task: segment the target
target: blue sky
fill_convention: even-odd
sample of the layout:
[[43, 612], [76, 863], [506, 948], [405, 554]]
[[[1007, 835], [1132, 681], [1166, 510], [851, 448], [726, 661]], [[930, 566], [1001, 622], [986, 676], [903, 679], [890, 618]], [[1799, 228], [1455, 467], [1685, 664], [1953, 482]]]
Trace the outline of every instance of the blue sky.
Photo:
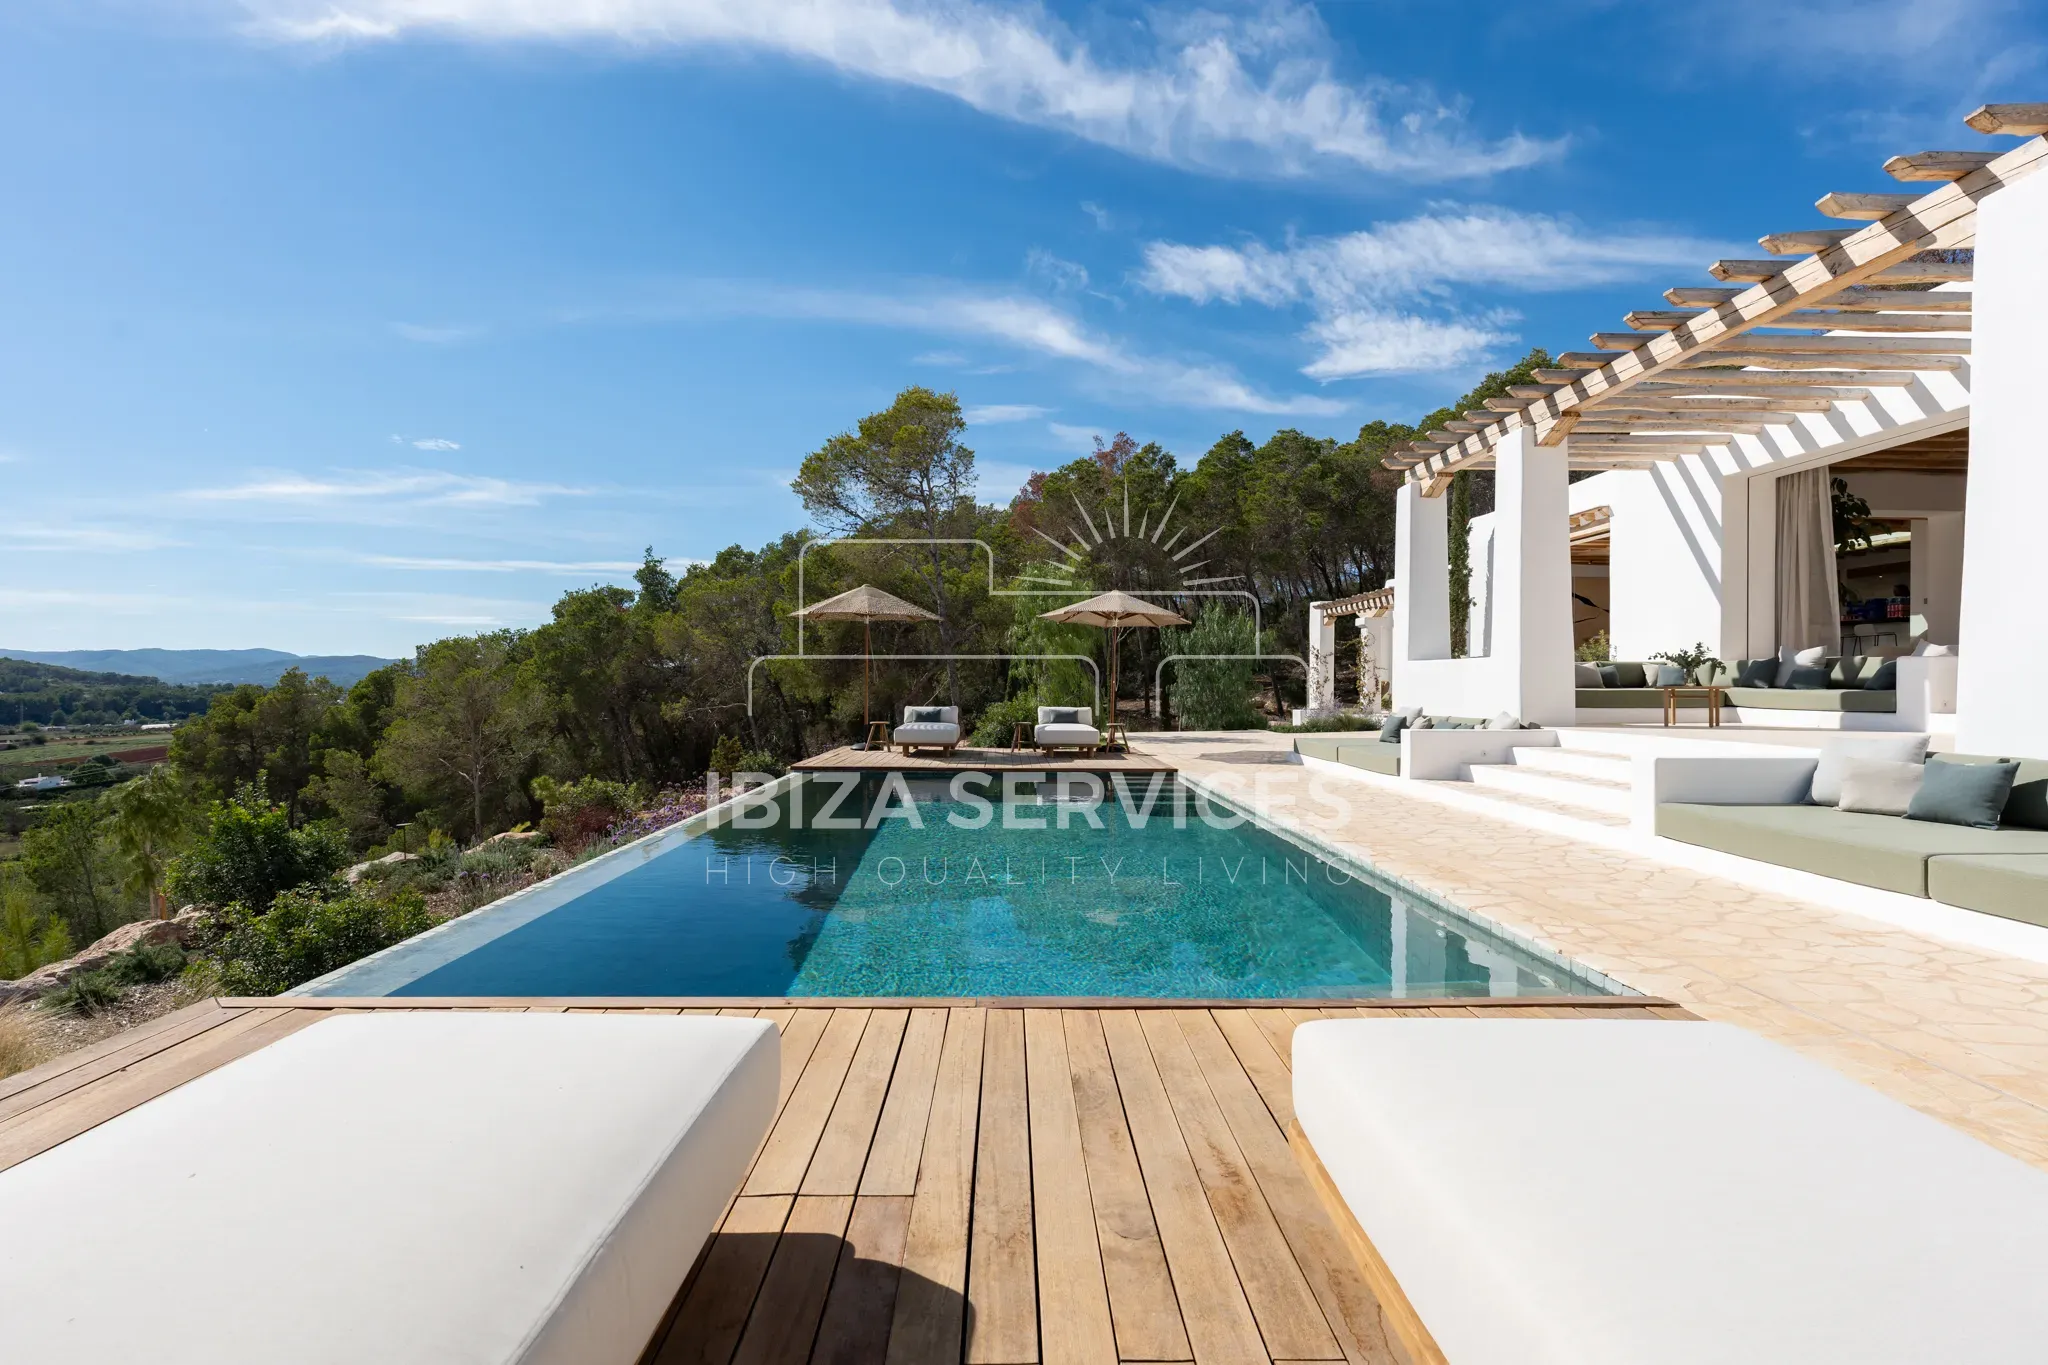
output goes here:
[[785, 483], [804, 455], [912, 382], [959, 392], [990, 500], [1121, 428], [1194, 461], [1221, 433], [1291, 427], [1348, 438], [1362, 422], [1426, 412], [1532, 344], [1565, 350], [1765, 232], [1824, 225], [1810, 206], [1824, 191], [1894, 188], [1878, 167], [1893, 152], [1995, 145], [1959, 123], [1978, 102], [2048, 98], [2048, 14], [2024, 3], [1621, 4], [1013, 5], [971, 0], [12, 0], [0, 26], [0, 647], [252, 647], [398, 654], [441, 634], [539, 622], [562, 589], [624, 576], [647, 543], [679, 561], [768, 540], [804, 519]]

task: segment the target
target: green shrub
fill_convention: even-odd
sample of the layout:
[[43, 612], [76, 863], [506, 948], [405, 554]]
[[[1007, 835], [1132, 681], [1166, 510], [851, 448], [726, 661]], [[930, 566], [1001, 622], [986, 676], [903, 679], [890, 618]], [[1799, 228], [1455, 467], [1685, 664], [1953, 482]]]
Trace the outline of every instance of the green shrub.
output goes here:
[[0, 980], [22, 977], [44, 965], [71, 955], [72, 943], [68, 929], [61, 917], [40, 912], [28, 876], [13, 864], [0, 864]]
[[143, 943], [114, 956], [101, 971], [117, 986], [132, 986], [158, 983], [180, 975], [186, 967], [187, 961], [185, 952], [175, 943], [148, 944]]
[[764, 750], [754, 750], [742, 754], [739, 759], [739, 765], [733, 772], [759, 773], [772, 777], [781, 776], [786, 769], [782, 761], [772, 753]]
[[[1185, 728], [1201, 730], [1265, 729], [1265, 720], [1252, 704], [1255, 660], [1248, 658], [1190, 659], [1174, 664], [1172, 696], [1174, 712]], [[1167, 653], [1187, 655], [1250, 655], [1258, 652], [1251, 618], [1214, 601], [1204, 607], [1191, 627], [1167, 632]]]
[[285, 807], [271, 805], [261, 786], [245, 786], [230, 802], [214, 802], [208, 811], [206, 825], [191, 849], [172, 863], [166, 884], [173, 903], [194, 902], [218, 907], [234, 903], [258, 907], [259, 911], [285, 890], [327, 879], [350, 861], [345, 834], [326, 823], [292, 829]]
[[218, 972], [221, 989], [233, 995], [275, 995], [426, 930], [432, 925], [423, 897], [413, 890], [378, 898], [359, 888], [334, 896], [323, 896], [318, 889], [308, 887], [281, 892], [265, 913], [254, 913], [236, 903], [215, 913], [207, 954]]
[[1270, 726], [1273, 731], [1283, 733], [1306, 733], [1376, 731], [1382, 727], [1379, 718], [1345, 715], [1310, 719], [1297, 726], [1289, 724]]
[[72, 977], [67, 983], [40, 997], [39, 1006], [54, 1013], [90, 1016], [115, 1004], [121, 996], [121, 987], [104, 972], [85, 972]]
[[[540, 826], [554, 843], [572, 853], [602, 834], [641, 806], [635, 791], [624, 784], [589, 776], [564, 785], [544, 776], [534, 780], [533, 793], [543, 803], [544, 813]], [[738, 756], [736, 739], [734, 757]]]
[[973, 746], [988, 748], [1007, 748], [1011, 742], [1015, 723], [1035, 724], [1038, 704], [1034, 697], [1022, 696], [998, 702], [984, 709], [968, 741]]
[[1575, 655], [1576, 660], [1582, 662], [1606, 662], [1610, 660], [1611, 647], [1607, 631], [1603, 629], [1576, 648]]

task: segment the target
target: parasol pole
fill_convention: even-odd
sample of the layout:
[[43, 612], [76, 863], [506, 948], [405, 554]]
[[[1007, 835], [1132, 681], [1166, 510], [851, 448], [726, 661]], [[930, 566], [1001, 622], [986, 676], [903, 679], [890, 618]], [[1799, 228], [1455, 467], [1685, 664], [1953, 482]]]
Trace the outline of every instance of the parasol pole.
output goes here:
[[869, 675], [871, 652], [871, 622], [864, 617], [863, 622], [863, 709], [864, 731], [871, 724], [870, 691]]

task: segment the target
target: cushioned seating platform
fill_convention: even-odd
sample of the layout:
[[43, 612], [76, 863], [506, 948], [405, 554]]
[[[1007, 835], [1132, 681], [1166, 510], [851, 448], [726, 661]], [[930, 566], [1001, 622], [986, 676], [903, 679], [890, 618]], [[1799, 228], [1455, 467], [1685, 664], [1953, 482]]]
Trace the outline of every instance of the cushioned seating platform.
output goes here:
[[1341, 1197], [1446, 1358], [1458, 1365], [1720, 1365], [1730, 1362], [1855, 1362], [1859, 1365], [2040, 1361], [2048, 1330], [2042, 1267], [2048, 1264], [2048, 1175], [1810, 1060], [1730, 1025], [1652, 1020], [1438, 1019], [1319, 1020], [1293, 1033], [1293, 1100], [1299, 1125]]
[[892, 731], [891, 742], [898, 745], [908, 745], [914, 747], [936, 747], [957, 745], [962, 737], [961, 728], [956, 724], [918, 722], [899, 725]]
[[2008, 828], [1988, 830], [1808, 805], [1720, 805], [1665, 803], [1656, 806], [1656, 834], [1676, 840], [1856, 883], [1917, 896], [1928, 896], [1927, 859], [1942, 854], [2048, 854], [2048, 831]]
[[[1613, 688], [1575, 688], [1576, 705], [1583, 708], [1602, 709], [1663, 709], [1664, 696], [1662, 688], [1639, 688], [1617, 687]], [[1679, 701], [1680, 707], [1704, 709], [1708, 705], [1704, 691], [1680, 692]]]
[[167, 1365], [630, 1364], [641, 1356], [770, 1125], [778, 1090], [779, 1050], [774, 1026], [752, 1019], [431, 1012], [326, 1018], [0, 1174], [0, 1356], [12, 1362], [127, 1361]]
[[1348, 743], [1338, 747], [1336, 761], [1343, 765], [1388, 776], [1400, 776], [1400, 744], [1369, 741]]
[[1726, 701], [1736, 706], [1769, 709], [1853, 713], [1896, 713], [1898, 693], [1889, 690], [1877, 691], [1858, 688], [1840, 689], [1747, 688], [1733, 687], [1725, 690]]
[[1311, 757], [1327, 761], [1336, 761], [1338, 746], [1358, 743], [1362, 738], [1370, 742], [1376, 737], [1369, 733], [1351, 733], [1302, 734], [1294, 736], [1292, 742], [1294, 752], [1304, 757]]
[[2048, 927], [2048, 854], [2015, 854], [1944, 855], [1930, 858], [1927, 865], [1927, 895], [1941, 903]]

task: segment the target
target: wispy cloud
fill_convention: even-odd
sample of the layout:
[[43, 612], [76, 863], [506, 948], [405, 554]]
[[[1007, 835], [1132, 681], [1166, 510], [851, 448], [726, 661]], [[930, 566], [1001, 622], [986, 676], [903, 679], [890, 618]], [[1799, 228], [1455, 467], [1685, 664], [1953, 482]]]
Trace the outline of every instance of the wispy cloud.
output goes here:
[[181, 542], [152, 533], [98, 526], [51, 526], [31, 524], [0, 525], [0, 541], [21, 549], [64, 551], [86, 550], [101, 551], [143, 551], [178, 546]]
[[524, 572], [573, 575], [590, 573], [611, 574], [630, 574], [641, 566], [635, 561], [598, 561], [576, 562], [512, 559], [482, 559], [436, 558], [382, 555], [360, 556], [358, 562], [372, 566], [416, 571], [505, 573]]
[[1102, 430], [1095, 427], [1055, 423], [1047, 423], [1048, 430], [1059, 446], [1082, 453], [1093, 452], [1096, 441], [1109, 439]]
[[472, 339], [481, 334], [480, 329], [468, 326], [432, 326], [400, 322], [391, 324], [393, 332], [405, 340], [428, 345], [448, 345]]
[[1078, 314], [1059, 304], [1031, 295], [974, 292], [957, 287], [906, 286], [904, 292], [890, 294], [726, 282], [696, 282], [666, 301], [644, 289], [634, 303], [613, 313], [591, 311], [572, 320], [594, 320], [606, 317], [749, 316], [814, 319], [917, 330], [993, 341], [1058, 360], [1088, 365], [1088, 381], [1152, 403], [1274, 415], [1336, 415], [1345, 405], [1311, 395], [1274, 395], [1253, 387], [1227, 367], [1206, 360], [1185, 360], [1140, 352], [1119, 339], [1095, 332]]
[[413, 440], [411, 444], [414, 448], [426, 451], [448, 452], [461, 449], [460, 444], [456, 441], [444, 438], [422, 438]]
[[356, 470], [318, 476], [288, 472], [265, 474], [242, 484], [187, 490], [179, 496], [198, 502], [270, 504], [311, 506], [374, 502], [434, 506], [536, 506], [551, 497], [585, 496], [594, 490], [565, 486], [428, 470]]
[[1143, 158], [1222, 173], [1294, 177], [1337, 171], [1432, 181], [1481, 176], [1553, 158], [1564, 144], [1514, 133], [1491, 139], [1470, 131], [1462, 107], [1423, 88], [1380, 79], [1346, 80], [1333, 68], [1333, 43], [1313, 7], [1277, 0], [1244, 14], [1155, 15], [1143, 26], [1122, 30], [1115, 54], [1100, 55], [1044, 8], [962, 0], [587, 0], [565, 5], [521, 0], [239, 0], [256, 31], [289, 42], [363, 42], [432, 35], [472, 40], [604, 44], [635, 52], [709, 47], [766, 51], [860, 77], [933, 91], [993, 116], [1066, 133]]
[[1010, 423], [1032, 420], [1048, 414], [1052, 409], [1036, 405], [1018, 404], [995, 404], [968, 407], [963, 414], [969, 425], [988, 425]]
[[968, 364], [967, 357], [955, 351], [938, 350], [922, 352], [912, 357], [910, 363], [917, 365], [947, 368], [957, 368]]
[[1479, 358], [1488, 348], [1515, 339], [1503, 326], [1513, 317], [1495, 310], [1475, 319], [1458, 313], [1453, 294], [1459, 285], [1530, 291], [1575, 289], [1633, 279], [1658, 270], [1698, 265], [1728, 249], [1721, 244], [1671, 233], [1594, 233], [1560, 217], [1481, 207], [1442, 210], [1344, 235], [1291, 241], [1278, 248], [1255, 242], [1237, 246], [1151, 242], [1144, 249], [1139, 284], [1153, 292], [1206, 304], [1308, 305], [1314, 319], [1303, 336], [1321, 349], [1303, 372], [1322, 380], [1365, 374], [1449, 368]]
[[1082, 201], [1078, 207], [1093, 221], [1098, 230], [1109, 231], [1116, 225], [1115, 215], [1110, 211], [1091, 201]]

